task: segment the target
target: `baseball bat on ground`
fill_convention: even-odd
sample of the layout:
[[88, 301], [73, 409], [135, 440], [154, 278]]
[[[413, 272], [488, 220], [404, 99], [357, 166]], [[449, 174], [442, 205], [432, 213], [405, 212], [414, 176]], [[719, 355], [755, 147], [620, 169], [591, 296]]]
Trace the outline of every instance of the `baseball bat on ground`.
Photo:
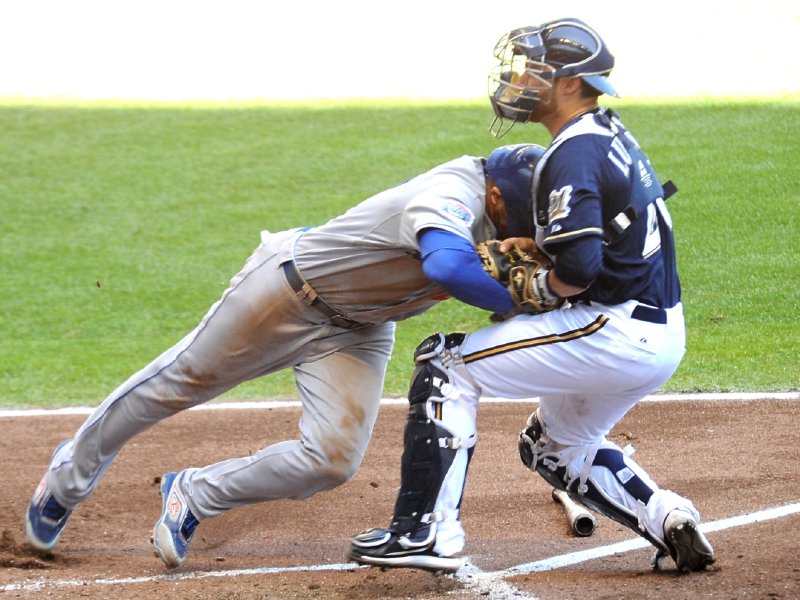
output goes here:
[[596, 521], [592, 514], [589, 513], [587, 509], [573, 501], [565, 491], [553, 488], [552, 497], [554, 501], [561, 504], [564, 510], [573, 532], [578, 536], [583, 537], [591, 536], [595, 529]]

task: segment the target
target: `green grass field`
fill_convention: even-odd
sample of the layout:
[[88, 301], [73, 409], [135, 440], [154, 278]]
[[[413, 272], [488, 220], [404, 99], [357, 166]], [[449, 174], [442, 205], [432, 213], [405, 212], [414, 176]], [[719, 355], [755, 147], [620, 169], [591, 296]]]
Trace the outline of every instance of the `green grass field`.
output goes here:
[[[287, 105], [174, 105], [22, 103], [0, 102], [2, 209], [0, 325], [0, 406], [95, 405], [117, 385], [193, 328], [258, 242], [259, 231], [322, 223], [364, 198], [428, 168], [462, 154], [486, 155], [499, 143], [549, 142], [542, 126], [518, 127], [499, 142], [487, 134], [491, 111], [487, 102], [383, 104], [338, 104], [325, 108]], [[800, 151], [800, 95], [758, 100], [615, 101], [613, 105], [644, 146], [661, 177], [674, 179], [681, 192], [669, 201], [676, 229], [688, 324], [688, 353], [665, 391], [771, 391], [800, 389], [799, 259], [800, 178], [796, 164]], [[476, 329], [487, 323], [486, 314], [451, 300], [418, 318], [401, 323], [385, 391], [386, 396], [405, 396], [412, 349], [421, 338], [436, 330]], [[238, 387], [226, 398], [296, 397], [290, 372], [284, 372]]]

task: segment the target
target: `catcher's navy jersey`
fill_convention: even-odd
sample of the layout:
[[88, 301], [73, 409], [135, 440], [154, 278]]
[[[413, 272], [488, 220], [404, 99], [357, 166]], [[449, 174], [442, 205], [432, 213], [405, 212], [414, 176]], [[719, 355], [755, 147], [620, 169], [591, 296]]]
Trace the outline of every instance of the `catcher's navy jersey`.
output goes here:
[[[680, 287], [676, 268], [671, 219], [663, 198], [663, 189], [644, 154], [613, 113], [598, 112], [586, 114], [568, 124], [556, 137], [537, 168], [534, 190], [538, 245], [554, 258], [557, 267], [559, 253], [571, 242], [587, 236], [596, 236], [604, 242], [593, 246], [603, 253], [598, 277], [579, 298], [606, 304], [619, 304], [633, 299], [660, 308], [671, 308], [680, 301]], [[615, 218], [625, 231], [611, 231]], [[585, 256], [587, 263], [598, 257]]]

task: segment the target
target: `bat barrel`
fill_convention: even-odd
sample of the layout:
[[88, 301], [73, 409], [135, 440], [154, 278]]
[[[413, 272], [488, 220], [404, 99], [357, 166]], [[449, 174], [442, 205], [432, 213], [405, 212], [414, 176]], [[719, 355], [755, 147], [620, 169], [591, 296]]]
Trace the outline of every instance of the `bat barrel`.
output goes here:
[[575, 534], [581, 537], [586, 537], [591, 536], [595, 529], [596, 523], [595, 519], [591, 513], [585, 508], [572, 500], [566, 492], [562, 490], [553, 489], [552, 496], [555, 501], [561, 504], [564, 510], [571, 528]]

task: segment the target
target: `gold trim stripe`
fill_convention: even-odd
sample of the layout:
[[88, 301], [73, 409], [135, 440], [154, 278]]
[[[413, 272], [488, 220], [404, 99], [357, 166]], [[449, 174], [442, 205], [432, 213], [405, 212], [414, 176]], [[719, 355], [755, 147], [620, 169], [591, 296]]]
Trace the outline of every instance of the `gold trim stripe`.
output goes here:
[[605, 315], [600, 315], [597, 319], [585, 327], [559, 334], [549, 334], [545, 336], [511, 342], [469, 354], [464, 356], [464, 362], [468, 363], [516, 350], [538, 346], [571, 341], [585, 337], [594, 333], [600, 329], [608, 322], [609, 318]]
[[543, 240], [544, 242], [561, 241], [575, 237], [583, 236], [589, 234], [596, 234], [603, 235], [603, 229], [601, 228], [589, 227], [591, 228], [586, 228], [548, 236]]

